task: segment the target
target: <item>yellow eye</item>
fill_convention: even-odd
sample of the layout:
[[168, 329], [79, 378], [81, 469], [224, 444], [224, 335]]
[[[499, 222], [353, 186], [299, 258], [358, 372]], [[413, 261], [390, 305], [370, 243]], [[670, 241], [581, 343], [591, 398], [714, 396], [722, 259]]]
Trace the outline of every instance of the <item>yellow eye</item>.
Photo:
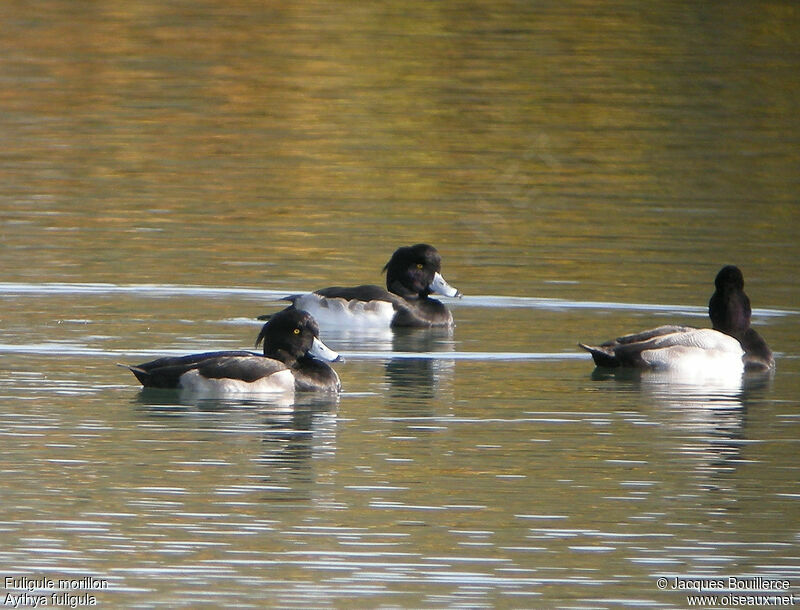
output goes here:
[[293, 332], [295, 335], [299, 335], [301, 333], [301, 329], [299, 328], [295, 328], [293, 331]]
[[419, 263], [415, 266], [419, 269], [423, 269], [424, 265], [420, 263]]

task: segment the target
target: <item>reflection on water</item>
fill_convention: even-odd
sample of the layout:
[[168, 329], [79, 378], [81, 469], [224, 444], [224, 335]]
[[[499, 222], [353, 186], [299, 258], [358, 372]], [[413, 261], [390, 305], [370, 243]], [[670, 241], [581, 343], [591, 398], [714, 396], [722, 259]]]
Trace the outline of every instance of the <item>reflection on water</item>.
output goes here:
[[[761, 463], [761, 459], [754, 459], [749, 447], [754, 441], [754, 431], [747, 429], [749, 420], [759, 419], [763, 401], [772, 381], [773, 373], [748, 374], [729, 379], [698, 380], [696, 376], [679, 378], [665, 372], [645, 371], [628, 371], [615, 374], [601, 373], [598, 369], [595, 373], [597, 379], [611, 380], [639, 391], [650, 403], [650, 416], [658, 421], [661, 431], [670, 441], [664, 449], [668, 453], [665, 458], [680, 468], [680, 485], [676, 488], [674, 500], [678, 511], [697, 511], [708, 516], [710, 520], [729, 518], [745, 492], [740, 487], [741, 470]], [[678, 574], [697, 574], [714, 564], [724, 566], [726, 562], [709, 547], [682, 558], [688, 564]], [[675, 560], [656, 556], [634, 560], [665, 567]]]
[[[426, 406], [440, 392], [446, 396], [453, 394], [445, 386], [452, 383], [454, 372], [454, 361], [444, 358], [408, 357], [406, 358], [390, 358], [385, 365], [385, 374], [390, 396], [417, 400]], [[438, 328], [436, 329], [404, 329], [395, 333], [392, 344], [395, 353], [447, 354], [455, 349], [452, 328]]]
[[[28, 573], [87, 574], [108, 579], [114, 589], [100, 601], [150, 602], [156, 595], [166, 606], [212, 603], [247, 604], [254, 589], [284, 605], [308, 605], [310, 600], [363, 604], [499, 606], [511, 600], [609, 606], [633, 585], [648, 605], [682, 607], [682, 602], [653, 589], [652, 582], [664, 573], [760, 569], [765, 557], [783, 564], [794, 530], [775, 516], [793, 501], [797, 480], [782, 454], [798, 420], [775, 405], [774, 379], [749, 377], [715, 385], [645, 373], [634, 377], [592, 378], [585, 354], [558, 351], [548, 335], [566, 320], [579, 320], [582, 327], [608, 322], [605, 313], [563, 300], [557, 308], [498, 306], [496, 296], [457, 311], [462, 322], [454, 329], [408, 329], [380, 337], [333, 333], [324, 339], [348, 356], [337, 366], [346, 389], [339, 397], [296, 394], [291, 404], [256, 396], [206, 400], [174, 391], [142, 390], [113, 366], [131, 351], [161, 351], [162, 343], [183, 354], [193, 346], [228, 348], [250, 341], [258, 323], [230, 312], [246, 310], [251, 296], [235, 292], [207, 301], [197, 315], [193, 294], [159, 301], [146, 291], [137, 297], [125, 293], [87, 306], [84, 295], [45, 292], [32, 301], [31, 311], [48, 311], [56, 302], [83, 309], [82, 324], [54, 324], [47, 347], [42, 348], [34, 330], [19, 322], [5, 331], [13, 366], [1, 377], [4, 497], [4, 566]], [[102, 318], [103, 308], [153, 313], [139, 345], [135, 342], [136, 316], [129, 322]], [[796, 314], [789, 310], [770, 318], [783, 329], [792, 329]], [[497, 347], [518, 345], [551, 351], [502, 352]], [[792, 372], [793, 359], [782, 359], [777, 374]], [[521, 328], [534, 331], [520, 343]]]
[[262, 394], [258, 393], [237, 395], [211, 396], [180, 390], [153, 388], [142, 388], [136, 402], [146, 406], [149, 411], [167, 415], [194, 412], [223, 412], [234, 409], [254, 410], [274, 412], [291, 411], [310, 408], [327, 409], [334, 409], [339, 400], [338, 396], [325, 394], [309, 394], [305, 393], [291, 394]]
[[[249, 485], [245, 489], [262, 491], [261, 501], [270, 502], [307, 502], [314, 496], [313, 485], [319, 483], [312, 474], [312, 460], [331, 459], [335, 453], [336, 408], [339, 397], [300, 394], [293, 396], [258, 396], [227, 398], [201, 398], [178, 391], [147, 388], [140, 391], [136, 401], [146, 413], [156, 418], [203, 417], [203, 427], [207, 426], [209, 415], [218, 427], [206, 428], [231, 434], [240, 434], [245, 430], [234, 423], [226, 423], [225, 413], [234, 412], [253, 413], [253, 432], [260, 436], [263, 448], [260, 456], [250, 458], [253, 462], [266, 467], [263, 484]], [[245, 488], [238, 486], [228, 486], [224, 493], [234, 493]]]

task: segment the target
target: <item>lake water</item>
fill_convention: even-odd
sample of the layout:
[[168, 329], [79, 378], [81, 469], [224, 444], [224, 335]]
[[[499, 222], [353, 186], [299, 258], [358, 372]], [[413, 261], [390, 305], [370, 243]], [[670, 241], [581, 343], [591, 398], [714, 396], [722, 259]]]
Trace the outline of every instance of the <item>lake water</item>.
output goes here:
[[[52, 2], [4, 4], [0, 42], [0, 236], [0, 575], [5, 606], [24, 593], [64, 605], [118, 607], [481, 607], [538, 608], [686, 607], [688, 579], [745, 579], [786, 579], [800, 604], [800, 207], [800, 7], [792, 2], [345, 2]], [[282, 295], [338, 284], [382, 283], [381, 268], [396, 246], [432, 242], [444, 256], [443, 275], [466, 296], [446, 300], [458, 325], [451, 331], [322, 335], [347, 361], [335, 365], [345, 389], [337, 400], [304, 395], [291, 404], [262, 397], [202, 401], [171, 392], [144, 392], [117, 362], [136, 363], [158, 355], [250, 347], [260, 327], [255, 316], [280, 310]], [[576, 346], [668, 322], [704, 325], [715, 272], [729, 262], [743, 268], [756, 326], [777, 354], [776, 374], [725, 384], [687, 384], [657, 376], [605, 378]], [[782, 594], [775, 586], [750, 585], [748, 594]]]

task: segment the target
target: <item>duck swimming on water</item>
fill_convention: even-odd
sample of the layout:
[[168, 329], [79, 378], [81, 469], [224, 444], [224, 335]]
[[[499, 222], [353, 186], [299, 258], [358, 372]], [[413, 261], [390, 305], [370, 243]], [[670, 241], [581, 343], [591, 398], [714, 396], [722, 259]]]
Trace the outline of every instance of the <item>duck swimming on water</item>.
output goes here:
[[451, 297], [460, 297], [461, 293], [447, 283], [441, 273], [441, 256], [433, 245], [419, 244], [398, 248], [382, 270], [386, 272], [386, 290], [374, 284], [351, 287], [328, 287], [311, 293], [292, 295], [285, 298], [292, 303], [291, 308], [307, 311], [324, 327], [347, 328], [445, 327], [453, 326], [453, 316], [444, 304], [429, 295], [436, 294]]
[[775, 365], [772, 353], [766, 342], [751, 326], [751, 308], [749, 299], [744, 290], [744, 278], [739, 268], [730, 264], [720, 270], [715, 279], [715, 290], [709, 302], [709, 315], [714, 329], [701, 329], [685, 326], [664, 326], [625, 336], [594, 346], [579, 343], [580, 347], [590, 352], [597, 367], [615, 368], [622, 367], [664, 369], [684, 368], [688, 370], [705, 369], [763, 371], [772, 370]]
[[220, 394], [311, 391], [339, 392], [341, 385], [338, 375], [326, 362], [340, 360], [339, 355], [324, 344], [319, 338], [319, 327], [311, 315], [303, 311], [287, 309], [276, 314], [263, 326], [256, 342], [256, 346], [263, 341], [263, 355], [248, 351], [218, 351], [175, 357], [164, 357], [138, 365], [120, 365], [130, 370], [144, 387], [165, 388], [178, 388], [201, 393]]

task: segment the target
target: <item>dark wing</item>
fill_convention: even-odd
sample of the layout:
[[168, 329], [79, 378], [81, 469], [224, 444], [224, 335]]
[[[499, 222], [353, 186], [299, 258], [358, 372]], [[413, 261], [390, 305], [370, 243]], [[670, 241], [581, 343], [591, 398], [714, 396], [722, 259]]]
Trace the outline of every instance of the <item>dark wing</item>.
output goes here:
[[696, 330], [692, 327], [673, 325], [667, 325], [624, 336], [603, 343], [599, 346], [592, 346], [580, 343], [580, 347], [591, 353], [596, 366], [614, 368], [622, 366], [633, 367], [644, 367], [648, 366], [641, 356], [642, 352], [657, 346], [660, 337], [670, 334]]
[[175, 357], [164, 357], [134, 366], [121, 365], [130, 370], [145, 387], [168, 388], [178, 388], [180, 376], [188, 371], [198, 367], [201, 363], [211, 360], [229, 357], [245, 357], [254, 356], [253, 352], [241, 351], [218, 351]]
[[400, 300], [399, 297], [376, 285], [362, 285], [354, 287], [331, 287], [315, 291], [316, 294], [328, 298], [341, 298], [346, 300], [371, 301], [384, 301], [396, 303]]
[[579, 346], [591, 353], [593, 359], [596, 366], [609, 368], [626, 367], [645, 368], [649, 365], [642, 359], [642, 352], [654, 347], [655, 340], [651, 340], [624, 344], [615, 343], [610, 345], [592, 346], [579, 343]]
[[678, 332], [684, 332], [695, 329], [693, 327], [674, 325], [666, 325], [640, 332], [619, 337], [617, 339], [605, 342], [601, 346], [612, 346], [616, 344], [629, 344], [647, 341], [656, 337]]
[[288, 369], [283, 363], [263, 356], [254, 355], [246, 356], [232, 356], [208, 359], [198, 364], [197, 369], [201, 376], [211, 379], [234, 379], [251, 383], [280, 371]]

